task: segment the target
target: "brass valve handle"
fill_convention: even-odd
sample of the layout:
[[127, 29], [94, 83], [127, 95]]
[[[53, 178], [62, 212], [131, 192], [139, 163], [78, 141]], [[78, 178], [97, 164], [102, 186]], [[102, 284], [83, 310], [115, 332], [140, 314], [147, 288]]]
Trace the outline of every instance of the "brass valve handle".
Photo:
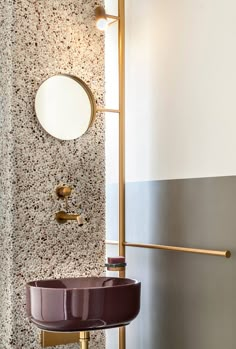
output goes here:
[[66, 199], [71, 195], [72, 190], [73, 189], [68, 186], [60, 186], [56, 188], [56, 193], [59, 198]]

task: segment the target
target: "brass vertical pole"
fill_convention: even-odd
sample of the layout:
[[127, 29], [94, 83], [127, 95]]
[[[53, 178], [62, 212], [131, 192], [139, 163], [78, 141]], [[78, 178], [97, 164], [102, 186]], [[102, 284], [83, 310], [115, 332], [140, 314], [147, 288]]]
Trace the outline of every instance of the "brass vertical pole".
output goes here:
[[125, 39], [124, 16], [124, 0], [119, 0], [119, 55], [119, 108], [120, 112], [119, 123], [119, 253], [121, 256], [125, 256], [125, 248], [123, 244], [125, 241], [125, 52], [124, 43]]
[[[118, 23], [119, 61], [119, 108], [120, 112], [119, 117], [119, 256], [125, 256], [125, 248], [124, 244], [125, 240], [125, 0], [118, 0], [118, 15], [119, 19]], [[119, 328], [119, 349], [125, 349], [126, 345], [125, 334], [126, 334], [125, 327], [121, 327], [123, 328]], [[125, 270], [119, 272], [119, 277], [125, 277]]]

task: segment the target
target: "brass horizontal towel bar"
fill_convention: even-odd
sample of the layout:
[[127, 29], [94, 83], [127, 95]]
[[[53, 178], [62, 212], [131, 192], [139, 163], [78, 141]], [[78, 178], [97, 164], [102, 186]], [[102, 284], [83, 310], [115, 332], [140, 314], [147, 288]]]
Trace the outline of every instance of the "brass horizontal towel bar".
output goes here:
[[95, 110], [98, 112], [112, 113], [116, 113], [118, 114], [121, 112], [119, 111], [121, 110], [117, 109], [104, 108], [99, 107]]
[[[123, 245], [129, 247], [147, 248], [152, 249], [158, 249], [172, 251], [182, 252], [200, 254], [219, 256], [229, 258], [231, 257], [231, 252], [228, 250], [224, 251], [214, 250], [203, 249], [191, 248], [172, 246], [162, 245], [152, 244], [132, 243], [128, 242], [124, 242]], [[107, 239], [106, 243], [112, 245], [118, 245], [118, 241], [108, 240]]]

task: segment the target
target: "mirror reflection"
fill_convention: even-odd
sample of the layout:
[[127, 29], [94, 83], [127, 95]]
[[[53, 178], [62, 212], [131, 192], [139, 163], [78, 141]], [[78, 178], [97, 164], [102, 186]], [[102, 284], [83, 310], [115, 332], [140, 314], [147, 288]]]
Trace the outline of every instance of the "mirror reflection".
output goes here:
[[46, 132], [54, 137], [61, 140], [73, 140], [83, 135], [91, 125], [95, 116], [96, 109], [93, 94], [87, 85], [80, 79], [71, 75], [56, 75], [49, 78], [42, 83], [37, 92], [35, 102], [35, 110], [39, 122]]

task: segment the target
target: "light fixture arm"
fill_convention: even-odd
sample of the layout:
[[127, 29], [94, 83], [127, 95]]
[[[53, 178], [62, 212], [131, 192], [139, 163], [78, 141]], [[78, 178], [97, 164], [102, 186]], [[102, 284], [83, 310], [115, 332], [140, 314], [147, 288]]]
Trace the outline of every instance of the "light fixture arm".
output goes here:
[[[107, 26], [109, 26], [120, 20], [120, 18], [119, 16], [107, 14], [105, 11], [105, 9], [103, 6], [99, 6], [95, 9], [95, 13], [96, 21], [98, 29], [102, 30], [102, 31], [106, 30]], [[110, 19], [113, 21], [108, 22], [108, 19]]]
[[117, 21], [121, 18], [118, 16], [106, 14], [106, 17], [110, 19], [113, 19]]

